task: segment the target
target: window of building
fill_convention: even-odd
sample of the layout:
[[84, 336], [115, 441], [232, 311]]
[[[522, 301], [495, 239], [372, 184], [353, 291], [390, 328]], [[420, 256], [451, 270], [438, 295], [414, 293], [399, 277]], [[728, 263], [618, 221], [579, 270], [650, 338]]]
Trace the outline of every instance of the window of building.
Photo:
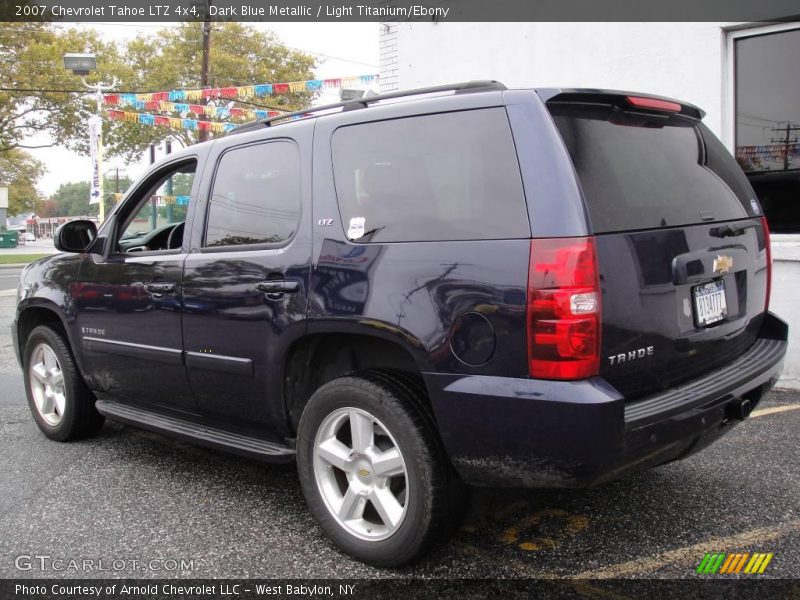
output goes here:
[[756, 191], [772, 230], [778, 232], [800, 232], [800, 76], [800, 28], [775, 29], [767, 28], [734, 33], [735, 131], [736, 158]]
[[217, 167], [209, 209], [205, 245], [211, 247], [257, 244], [280, 244], [289, 240], [297, 229], [301, 206], [300, 175], [300, 158], [297, 146], [289, 141], [277, 141], [233, 149], [224, 153]]
[[346, 234], [351, 241], [370, 242], [388, 242], [519, 238], [531, 236], [518, 163], [505, 109], [493, 108], [396, 119], [342, 127], [334, 133], [332, 144], [337, 196]]

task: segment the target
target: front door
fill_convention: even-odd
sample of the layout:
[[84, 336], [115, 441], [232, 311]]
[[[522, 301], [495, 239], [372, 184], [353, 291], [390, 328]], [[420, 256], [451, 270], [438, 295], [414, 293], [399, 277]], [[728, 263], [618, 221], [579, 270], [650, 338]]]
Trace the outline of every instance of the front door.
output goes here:
[[192, 158], [177, 161], [156, 170], [141, 183], [116, 214], [111, 253], [107, 259], [87, 254], [80, 268], [78, 280], [70, 289], [80, 333], [85, 365], [90, 385], [99, 395], [139, 404], [152, 404], [183, 411], [193, 411], [194, 403], [184, 366], [180, 307], [182, 271], [186, 254], [183, 249], [183, 228], [193, 188], [197, 161]]
[[282, 138], [243, 145], [236, 135], [217, 141], [209, 160], [209, 174], [202, 187], [209, 190], [205, 218], [194, 219], [192, 250], [185, 263], [183, 286], [183, 317], [187, 372], [200, 409], [203, 413], [246, 428], [279, 429], [283, 418], [282, 399], [283, 359], [291, 342], [303, 334], [307, 299], [306, 293], [311, 252], [309, 203], [310, 159], [302, 160], [302, 128], [297, 139]]

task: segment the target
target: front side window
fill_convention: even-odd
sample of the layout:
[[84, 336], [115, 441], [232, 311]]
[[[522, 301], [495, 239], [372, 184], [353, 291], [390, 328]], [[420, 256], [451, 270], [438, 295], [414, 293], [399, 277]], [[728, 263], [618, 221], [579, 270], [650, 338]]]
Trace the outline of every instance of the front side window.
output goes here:
[[193, 160], [170, 169], [157, 176], [153, 183], [138, 200], [131, 200], [136, 204], [125, 218], [118, 241], [118, 251], [122, 252], [166, 250], [179, 248], [182, 241], [183, 223], [185, 222], [196, 171], [196, 161]]
[[405, 118], [347, 126], [337, 130], [332, 139], [336, 192], [347, 239], [362, 242], [391, 242], [523, 238], [531, 236], [519, 167], [508, 121], [504, 108], [491, 108]]
[[209, 208], [205, 246], [210, 247], [284, 243], [292, 237], [298, 226], [301, 205], [300, 186], [300, 161], [299, 150], [295, 144], [287, 141], [278, 141], [237, 148], [224, 153], [217, 167]]

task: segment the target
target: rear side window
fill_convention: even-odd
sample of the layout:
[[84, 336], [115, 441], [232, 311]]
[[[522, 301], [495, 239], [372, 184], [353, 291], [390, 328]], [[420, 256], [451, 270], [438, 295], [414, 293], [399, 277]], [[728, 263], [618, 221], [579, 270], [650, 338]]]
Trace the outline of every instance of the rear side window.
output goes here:
[[209, 209], [205, 245], [211, 247], [253, 244], [280, 244], [292, 237], [298, 225], [301, 205], [300, 186], [300, 157], [296, 145], [287, 141], [277, 141], [233, 149], [224, 153], [217, 167]]
[[698, 223], [746, 218], [753, 194], [752, 190], [732, 157], [704, 125], [677, 115], [648, 115], [622, 112], [611, 107], [553, 103], [549, 108], [571, 157], [583, 190], [593, 229], [596, 233], [677, 226]]
[[406, 118], [342, 127], [333, 134], [332, 145], [336, 188], [341, 216], [348, 239], [363, 242], [389, 242], [520, 238], [531, 237], [518, 163], [505, 109], [494, 108]]

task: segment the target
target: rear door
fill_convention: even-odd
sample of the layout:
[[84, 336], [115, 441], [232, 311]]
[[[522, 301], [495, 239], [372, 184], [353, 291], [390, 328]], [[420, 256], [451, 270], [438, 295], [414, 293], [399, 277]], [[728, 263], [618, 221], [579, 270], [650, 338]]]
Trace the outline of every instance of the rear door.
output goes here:
[[663, 389], [700, 375], [730, 361], [754, 343], [764, 314], [768, 283], [767, 256], [760, 208], [751, 188], [733, 158], [699, 118], [699, 110], [673, 103], [612, 95], [556, 95], [548, 106], [567, 148], [581, 184], [591, 228], [596, 237], [603, 311], [601, 375], [630, 399]]
[[283, 418], [282, 399], [283, 358], [290, 344], [305, 332], [308, 268], [310, 261], [310, 160], [311, 126], [293, 126], [291, 134], [270, 139], [257, 139], [262, 133], [234, 135], [216, 142], [209, 158], [208, 178], [204, 178], [202, 194], [208, 198], [192, 228], [192, 251], [184, 264], [182, 313], [186, 369], [201, 412], [246, 428], [271, 429]]

